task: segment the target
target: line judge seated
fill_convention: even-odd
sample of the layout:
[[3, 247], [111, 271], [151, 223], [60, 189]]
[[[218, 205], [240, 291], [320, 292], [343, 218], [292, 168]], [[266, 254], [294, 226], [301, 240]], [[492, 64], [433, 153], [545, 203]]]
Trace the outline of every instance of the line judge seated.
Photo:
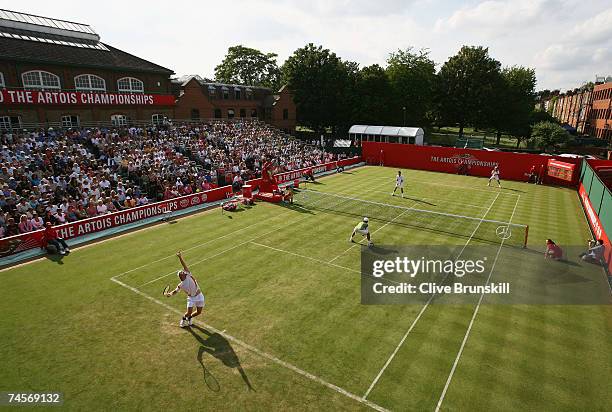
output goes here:
[[602, 239], [596, 240], [589, 240], [589, 249], [585, 252], [584, 252], [579, 255], [582, 260], [588, 262], [592, 263], [601, 264], [604, 255], [605, 247]]

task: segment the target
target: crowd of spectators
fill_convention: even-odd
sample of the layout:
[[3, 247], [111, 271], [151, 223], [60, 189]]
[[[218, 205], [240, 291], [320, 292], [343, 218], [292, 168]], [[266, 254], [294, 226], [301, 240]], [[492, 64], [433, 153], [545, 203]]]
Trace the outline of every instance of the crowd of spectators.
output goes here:
[[281, 172], [315, 165], [333, 159], [330, 154], [321, 149], [291, 138], [271, 126], [258, 122], [219, 122], [210, 123], [116, 128], [20, 131], [0, 132], [0, 238], [42, 229], [48, 221], [55, 225], [113, 212], [233, 183], [237, 188], [246, 180], [261, 176], [263, 161], [273, 161]]

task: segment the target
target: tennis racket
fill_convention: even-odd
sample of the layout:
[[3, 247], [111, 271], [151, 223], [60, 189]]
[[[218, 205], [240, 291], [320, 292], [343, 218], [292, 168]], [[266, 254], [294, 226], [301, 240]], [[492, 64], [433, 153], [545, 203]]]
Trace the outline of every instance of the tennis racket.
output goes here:
[[163, 295], [166, 296], [167, 296], [167, 294], [169, 290], [169, 285], [166, 285], [163, 290]]

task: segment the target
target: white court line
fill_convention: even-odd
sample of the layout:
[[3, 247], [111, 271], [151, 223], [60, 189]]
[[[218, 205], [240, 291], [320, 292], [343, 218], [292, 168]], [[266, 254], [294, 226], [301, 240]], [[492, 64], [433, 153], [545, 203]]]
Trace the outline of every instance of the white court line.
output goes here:
[[[227, 252], [235, 249], [241, 246], [259, 238], [265, 236], [283, 228], [284, 227], [279, 227], [263, 234], [259, 235], [254, 238], [231, 247], [223, 250], [214, 255], [189, 264], [190, 267], [203, 262]], [[151, 280], [139, 285], [139, 288], [155, 282], [177, 272], [173, 271], [168, 273]], [[294, 223], [299, 222], [311, 216], [309, 215], [306, 216], [293, 222]], [[264, 221], [270, 220], [284, 214], [282, 213], [280, 214], [265, 220]], [[285, 213], [290, 213], [289, 211]]]
[[[235, 234], [247, 229], [251, 227], [275, 218], [279, 216], [283, 215], [290, 212], [286, 212], [279, 215], [275, 215], [242, 228], [199, 244], [198, 244], [186, 249], [182, 249], [183, 252], [189, 251], [203, 246], [216, 241]], [[122, 276], [145, 267], [152, 264], [157, 263], [175, 256], [175, 254], [172, 254], [161, 258], [147, 263], [140, 266], [121, 273], [115, 276], [116, 279]]]
[[361, 271], [336, 264], [308, 256], [285, 250], [266, 245], [259, 243], [251, 241], [250, 243], [254, 245], [270, 249], [275, 251], [284, 253], [303, 258], [319, 263], [335, 267], [354, 272], [361, 274]]
[[[190, 267], [194, 266], [218, 256], [232, 250], [249, 243], [264, 236], [268, 235], [286, 227], [287, 226], [281, 226], [258, 236], [225, 249], [213, 255], [189, 264]], [[176, 271], [175, 270], [139, 285], [139, 288], [155, 282], [166, 277], [176, 273]], [[293, 222], [294, 224], [303, 220], [309, 217], [311, 217], [308, 215], [304, 217]]]
[[[459, 202], [452, 201], [436, 198], [421, 197], [416, 203], [423, 203], [422, 200], [429, 200], [436, 201], [441, 204], [448, 204], [466, 206], [480, 209], [484, 209], [486, 206]], [[390, 195], [389, 191], [376, 190], [368, 189], [367, 192], [379, 193], [384, 194]], [[355, 191], [345, 192], [338, 191], [334, 191], [334, 193], [347, 194], [353, 194]], [[408, 196], [407, 196], [406, 197], [407, 200], [415, 200]], [[396, 196], [400, 199], [402, 197]]]
[[[388, 412], [388, 410], [370, 401], [364, 399], [338, 386], [328, 382], [317, 376], [303, 370], [270, 354], [250, 345], [239, 339], [215, 328], [203, 322], [195, 321], [195, 323], [201, 325], [213, 332], [223, 336], [223, 337], [248, 350], [285, 368], [290, 370], [330, 389], [369, 407], [380, 412]], [[110, 280], [123, 287], [161, 306], [174, 313], [182, 315], [183, 312], [158, 300], [141, 291], [118, 280], [114, 276]]]
[[[412, 209], [419, 202], [415, 202], [412, 206], [405, 210], [393, 219], [377, 229], [371, 234], [373, 235], [394, 221], [405, 213]], [[337, 259], [342, 256], [349, 251], [359, 244], [360, 243], [358, 243], [351, 246], [347, 249], [329, 261], [328, 263], [332, 263], [333, 262]]]
[[[419, 320], [421, 316], [427, 308], [437, 293], [433, 293], [425, 304], [417, 316], [413, 321], [409, 328], [402, 338], [399, 343], [370, 386], [364, 395], [362, 399], [366, 399], [384, 372], [400, 349], [404, 342]], [[457, 260], [465, 249], [471, 240], [485, 218], [491, 209], [495, 202], [499, 196], [499, 192], [495, 199], [491, 203], [482, 217], [479, 223], [474, 230], [458, 256], [457, 255]], [[446, 276], [443, 280], [443, 283], [446, 278]]]
[[[450, 372], [436, 407], [435, 412], [439, 412], [453, 377], [455, 371], [468, 339], [476, 317], [483, 299], [484, 297], [484, 292], [482, 292], [467, 329], [465, 335]], [[485, 283], [485, 286], [489, 284], [491, 278], [505, 239], [503, 239], [499, 247], [487, 279]], [[511, 215], [509, 222], [511, 222], [517, 207], [520, 197], [518, 197]]]
[[380, 282], [388, 282], [397, 284], [401, 284], [402, 282], [395, 281], [390, 279], [378, 278], [370, 274], [364, 273], [358, 270], [343, 266], [335, 264], [309, 256], [300, 254], [286, 250], [281, 249], [266, 245], [255, 242], [251, 242], [251, 244], [262, 247], [267, 248], [279, 252], [310, 260], [319, 263], [326, 265], [335, 267], [367, 276], [371, 277], [376, 280]]
[[[457, 189], [468, 189], [474, 191], [478, 191], [488, 193], [492, 193], [492, 190], [499, 189], [497, 188], [490, 190], [476, 188], [468, 186], [464, 186], [447, 184], [439, 183], [430, 181], [406, 179], [406, 182], [419, 183], [426, 185], [433, 185], [440, 186], [449, 187]], [[507, 191], [502, 191], [501, 194], [517, 196], [521, 196], [519, 194], [511, 193], [505, 192]], [[385, 180], [389, 181], [389, 178], [385, 177], [377, 177], [370, 179]], [[477, 177], [481, 178], [486, 179], [486, 177], [478, 176], [470, 176], [473, 177]], [[395, 183], [393, 180], [392, 182], [394, 185]]]

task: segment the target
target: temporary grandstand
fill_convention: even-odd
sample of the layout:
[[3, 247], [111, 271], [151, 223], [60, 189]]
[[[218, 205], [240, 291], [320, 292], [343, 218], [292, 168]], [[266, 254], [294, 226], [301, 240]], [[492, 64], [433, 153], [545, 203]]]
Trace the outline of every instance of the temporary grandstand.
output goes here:
[[424, 132], [422, 128], [412, 127], [383, 126], [365, 125], [353, 125], [349, 130], [349, 136], [352, 140], [378, 142], [391, 143], [398, 143], [423, 145], [424, 137]]

